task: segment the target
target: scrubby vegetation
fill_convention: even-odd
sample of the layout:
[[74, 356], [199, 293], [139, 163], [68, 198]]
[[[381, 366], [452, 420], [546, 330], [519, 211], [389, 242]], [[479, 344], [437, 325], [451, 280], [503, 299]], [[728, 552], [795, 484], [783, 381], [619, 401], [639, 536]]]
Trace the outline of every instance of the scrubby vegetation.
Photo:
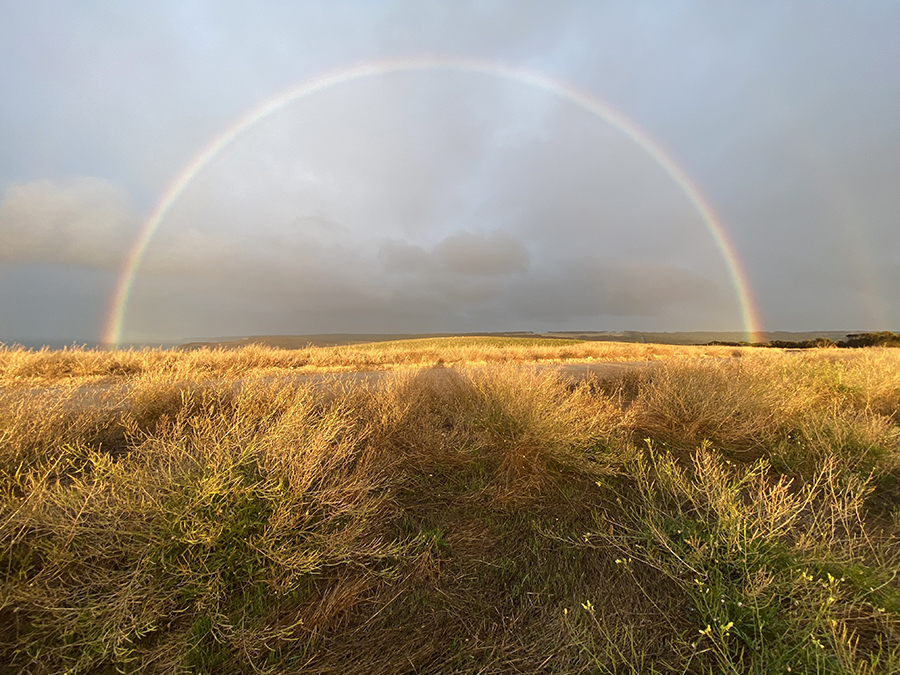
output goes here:
[[[575, 382], [480, 346], [478, 366], [399, 368], [377, 380], [271, 377], [272, 369], [309, 364], [310, 355], [250, 348], [245, 352], [3, 352], [0, 359], [0, 664], [10, 672], [535, 673], [900, 673], [900, 353], [884, 349], [808, 352], [648, 347], [636, 360], [667, 356], [616, 381]], [[458, 360], [426, 345], [403, 362], [398, 345], [391, 366]], [[560, 347], [535, 345], [529, 359], [564, 358]], [[386, 347], [334, 351], [342, 356], [391, 352]]]
[[826, 337], [818, 337], [799, 341], [775, 340], [757, 343], [718, 341], [709, 342], [708, 346], [744, 346], [767, 347], [782, 349], [801, 349], [826, 348], [900, 347], [900, 335], [889, 331], [869, 333], [855, 333], [847, 334], [847, 340], [834, 341]]
[[186, 351], [150, 349], [114, 351], [78, 349], [32, 351], [19, 348], [0, 348], [0, 383], [29, 385], [49, 383], [56, 380], [107, 382], [126, 376], [152, 375], [157, 377], [178, 379], [204, 377], [236, 378], [251, 375], [291, 375], [329, 371], [357, 371], [425, 367], [442, 364], [502, 363], [584, 361], [642, 361], [678, 356], [686, 358], [727, 357], [736, 352], [726, 347], [698, 347], [524, 338], [460, 337], [382, 342], [359, 345], [285, 350], [255, 345], [237, 349], [202, 348]]
[[871, 333], [847, 334], [847, 341], [841, 341], [837, 343], [838, 346], [855, 348], [877, 346], [900, 347], [900, 334], [893, 333], [888, 331]]

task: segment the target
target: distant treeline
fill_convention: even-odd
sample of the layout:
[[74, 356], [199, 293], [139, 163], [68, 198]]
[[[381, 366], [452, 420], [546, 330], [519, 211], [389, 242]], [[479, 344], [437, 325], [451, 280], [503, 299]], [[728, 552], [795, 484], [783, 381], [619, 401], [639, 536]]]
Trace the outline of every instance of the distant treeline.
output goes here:
[[712, 341], [705, 344], [724, 346], [750, 346], [798, 349], [821, 348], [854, 348], [878, 346], [883, 347], [900, 347], [900, 334], [887, 331], [847, 334], [847, 340], [835, 341], [825, 337], [798, 341], [774, 340], [767, 342], [754, 343], [746, 342]]

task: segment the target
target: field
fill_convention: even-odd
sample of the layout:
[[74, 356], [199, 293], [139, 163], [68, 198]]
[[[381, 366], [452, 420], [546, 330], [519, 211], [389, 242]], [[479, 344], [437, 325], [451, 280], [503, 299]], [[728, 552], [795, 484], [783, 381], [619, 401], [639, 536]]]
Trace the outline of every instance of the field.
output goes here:
[[76, 384], [117, 382], [140, 375], [181, 379], [236, 378], [248, 376], [287, 376], [310, 373], [406, 369], [450, 365], [501, 363], [534, 363], [646, 361], [672, 357], [697, 358], [714, 357], [727, 358], [743, 352], [729, 346], [691, 347], [669, 345], [590, 342], [536, 338], [454, 337], [382, 342], [325, 348], [314, 347], [292, 350], [275, 349], [257, 345], [236, 349], [201, 348], [188, 351], [160, 350], [113, 351], [70, 349], [33, 351], [0, 347], [0, 382], [5, 386], [38, 386], [54, 383]]
[[[171, 672], [234, 673], [900, 673], [900, 350], [874, 348], [806, 351], [492, 338], [450, 338], [328, 348], [105, 352], [0, 350], [0, 672], [58, 673]], [[574, 381], [538, 364], [625, 361], [642, 364], [619, 379]], [[381, 377], [359, 380], [340, 376], [357, 371], [385, 371]]]

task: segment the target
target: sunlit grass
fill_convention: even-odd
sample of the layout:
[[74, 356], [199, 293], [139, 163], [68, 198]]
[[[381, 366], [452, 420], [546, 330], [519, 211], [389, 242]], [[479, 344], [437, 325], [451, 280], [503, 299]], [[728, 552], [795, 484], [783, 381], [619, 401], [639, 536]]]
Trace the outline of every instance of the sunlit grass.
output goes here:
[[[0, 392], [0, 660], [11, 672], [534, 673], [900, 673], [900, 353], [884, 349], [803, 352], [574, 343], [532, 344], [451, 341], [283, 352], [254, 347], [228, 352], [2, 352]], [[581, 349], [656, 364], [616, 380], [575, 383], [534, 365]], [[312, 353], [322, 368], [361, 368], [364, 356], [390, 372], [377, 380], [271, 377], [308, 366]]]
[[356, 345], [357, 349], [372, 351], [386, 351], [407, 352], [421, 350], [435, 349], [446, 350], [450, 349], [507, 348], [551, 347], [563, 349], [576, 344], [585, 344], [586, 341], [578, 340], [543, 338], [474, 336], [460, 336], [458, 337], [446, 337], [397, 340]]
[[644, 361], [677, 356], [687, 358], [728, 358], [757, 349], [708, 346], [686, 346], [564, 340], [535, 338], [454, 337], [407, 340], [334, 347], [313, 347], [295, 350], [285, 350], [253, 345], [236, 349], [218, 349], [202, 348], [188, 351], [151, 349], [114, 351], [79, 349], [30, 351], [20, 348], [0, 347], [0, 383], [26, 385], [46, 383], [50, 381], [83, 381], [108, 382], [145, 374], [177, 378], [221, 377], [234, 378], [250, 375], [274, 375], [304, 372], [385, 370], [479, 363], [594, 361]]

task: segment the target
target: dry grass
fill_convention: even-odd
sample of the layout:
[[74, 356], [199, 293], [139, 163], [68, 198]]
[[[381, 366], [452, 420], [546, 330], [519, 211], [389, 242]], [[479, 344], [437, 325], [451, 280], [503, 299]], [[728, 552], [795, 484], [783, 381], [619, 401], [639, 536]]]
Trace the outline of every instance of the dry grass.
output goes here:
[[[790, 355], [772, 350], [718, 350], [569, 342], [558, 345], [393, 345], [285, 352], [257, 348], [228, 352], [2, 352], [0, 362], [0, 672], [588, 673], [639, 673], [900, 672], [900, 353], [891, 350], [817, 351]], [[526, 362], [605, 355], [659, 363], [616, 382], [570, 382]], [[385, 367], [395, 371], [376, 381], [280, 377], [311, 365], [326, 368]], [[485, 364], [423, 369], [439, 361]]]
[[734, 355], [759, 351], [751, 348], [703, 347], [521, 338], [491, 338], [464, 337], [411, 340], [335, 347], [313, 347], [297, 350], [282, 350], [254, 345], [237, 349], [156, 350], [114, 351], [76, 349], [31, 351], [19, 348], [0, 347], [0, 383], [5, 385], [40, 386], [59, 381], [101, 382], [106, 383], [144, 374], [151, 374], [172, 379], [215, 377], [232, 379], [255, 375], [279, 375], [303, 372], [384, 370], [478, 363], [577, 362], [648, 361], [672, 357], [697, 358], [728, 358]]

